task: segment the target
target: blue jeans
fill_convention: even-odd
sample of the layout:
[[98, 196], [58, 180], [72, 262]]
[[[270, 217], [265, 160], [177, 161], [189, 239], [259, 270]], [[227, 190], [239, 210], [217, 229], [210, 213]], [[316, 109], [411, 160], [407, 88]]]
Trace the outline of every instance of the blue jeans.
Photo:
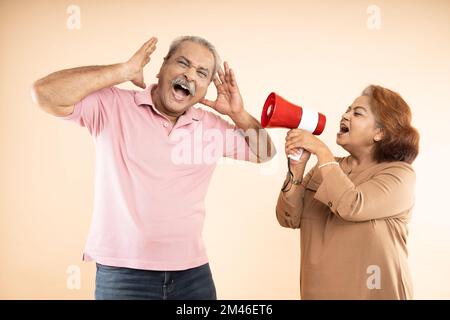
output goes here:
[[181, 300], [216, 300], [216, 291], [210, 268], [208, 263], [198, 267], [186, 270], [178, 271], [155, 271], [134, 269], [101, 265], [97, 263], [95, 298], [97, 300], [122, 300], [129, 299], [144, 300], [148, 299], [153, 300], [164, 300], [168, 299]]

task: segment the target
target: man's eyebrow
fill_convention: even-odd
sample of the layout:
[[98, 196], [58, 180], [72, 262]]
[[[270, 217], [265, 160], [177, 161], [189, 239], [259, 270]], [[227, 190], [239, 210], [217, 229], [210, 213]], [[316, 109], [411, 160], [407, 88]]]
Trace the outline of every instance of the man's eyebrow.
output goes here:
[[[208, 72], [209, 74], [209, 69], [206, 67], [199, 66], [197, 69]], [[186, 60], [186, 63], [187, 61], [190, 66], [192, 63], [189, 59], [184, 56], [180, 56], [179, 58], [181, 58], [185, 60]]]
[[189, 63], [191, 63], [191, 61], [187, 58], [183, 56], [179, 56], [178, 58], [181, 58], [185, 60]]

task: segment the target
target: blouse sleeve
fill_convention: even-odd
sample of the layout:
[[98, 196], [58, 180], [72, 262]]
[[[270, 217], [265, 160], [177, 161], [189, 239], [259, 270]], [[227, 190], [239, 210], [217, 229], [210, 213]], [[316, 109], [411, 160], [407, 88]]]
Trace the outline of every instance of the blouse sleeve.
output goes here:
[[387, 218], [397, 216], [412, 208], [414, 204], [414, 196], [415, 174], [413, 169], [409, 164], [402, 162], [393, 162], [375, 174], [367, 181], [359, 185], [355, 185], [345, 174], [339, 167], [335, 167], [325, 176], [314, 197], [316, 199], [328, 206], [333, 213], [338, 215], [344, 220], [356, 222]]
[[305, 193], [305, 189], [312, 177], [314, 173], [315, 167], [313, 167], [303, 179], [301, 184], [298, 186], [300, 189], [300, 194], [294, 198], [286, 196], [286, 192], [280, 191], [276, 207], [276, 216], [278, 221], [281, 226], [295, 229], [300, 228], [301, 216], [303, 211], [304, 197]]

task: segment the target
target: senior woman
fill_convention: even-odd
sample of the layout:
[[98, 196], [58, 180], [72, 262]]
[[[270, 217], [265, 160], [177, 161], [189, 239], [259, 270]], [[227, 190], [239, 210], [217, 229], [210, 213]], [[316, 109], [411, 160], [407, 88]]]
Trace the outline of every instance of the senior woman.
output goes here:
[[[297, 129], [289, 130], [286, 139], [286, 154], [294, 154], [299, 147], [305, 149], [299, 161], [290, 160], [288, 175], [279, 196], [275, 215], [282, 227], [300, 228], [301, 258], [300, 286], [302, 299], [412, 299], [412, 285], [407, 260], [407, 228], [414, 202], [415, 173], [411, 165], [418, 153], [419, 133], [411, 125], [411, 110], [399, 94], [383, 87], [371, 85], [347, 109], [342, 116], [336, 142], [351, 155], [341, 158], [335, 158], [327, 146], [319, 139], [308, 132]], [[318, 158], [318, 163], [304, 176], [305, 166], [312, 153]]]

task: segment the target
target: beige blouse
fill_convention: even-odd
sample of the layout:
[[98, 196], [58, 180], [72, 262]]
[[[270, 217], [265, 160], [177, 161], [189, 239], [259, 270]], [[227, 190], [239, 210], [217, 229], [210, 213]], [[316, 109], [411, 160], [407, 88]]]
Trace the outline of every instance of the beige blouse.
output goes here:
[[387, 162], [377, 164], [361, 172], [350, 172], [347, 158], [336, 158], [340, 166], [334, 166], [323, 180], [316, 165], [304, 178], [301, 185], [292, 187], [301, 188], [299, 198], [294, 202], [287, 200], [284, 193], [280, 192], [276, 210], [277, 218], [282, 227], [300, 228], [301, 265], [300, 286], [302, 299], [412, 299], [412, 285], [407, 260], [407, 224], [410, 219], [414, 200], [415, 173], [411, 165], [404, 162]]

